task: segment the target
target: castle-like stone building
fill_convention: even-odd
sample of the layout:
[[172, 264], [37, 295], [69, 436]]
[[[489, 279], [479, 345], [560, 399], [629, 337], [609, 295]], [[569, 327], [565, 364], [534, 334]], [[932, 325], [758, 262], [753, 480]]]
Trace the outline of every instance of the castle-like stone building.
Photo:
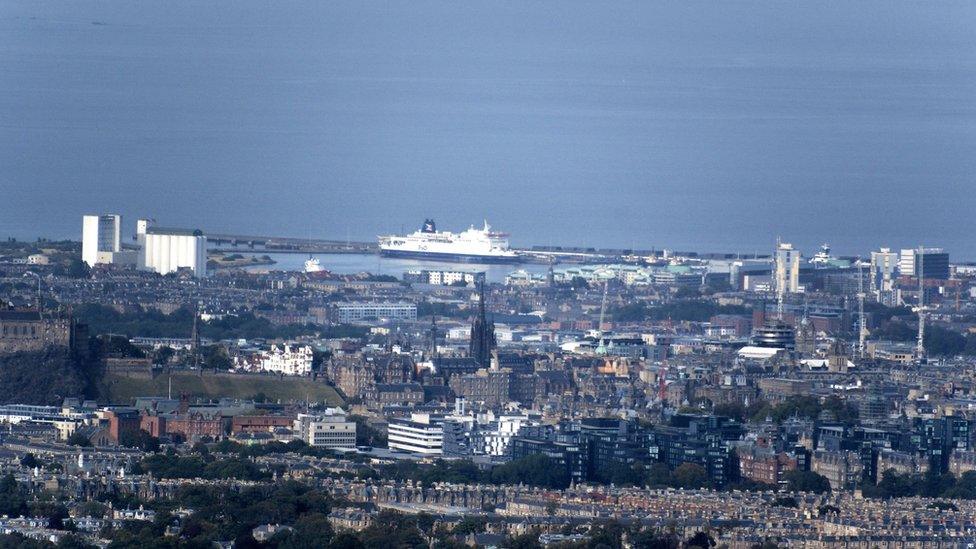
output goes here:
[[0, 309], [0, 353], [10, 353], [24, 351], [37, 351], [49, 347], [82, 348], [87, 342], [86, 326], [75, 323], [69, 314], [58, 312], [46, 313], [38, 310], [8, 309]]

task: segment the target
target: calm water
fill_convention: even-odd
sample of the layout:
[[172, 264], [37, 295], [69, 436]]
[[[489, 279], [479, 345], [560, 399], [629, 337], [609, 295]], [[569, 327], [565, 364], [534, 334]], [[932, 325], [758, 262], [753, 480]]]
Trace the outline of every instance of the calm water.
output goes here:
[[[415, 270], [441, 270], [471, 272], [484, 272], [488, 281], [503, 283], [506, 276], [514, 270], [521, 269], [534, 273], [544, 274], [548, 269], [547, 265], [531, 264], [509, 265], [485, 265], [433, 262], [381, 257], [377, 254], [315, 254], [324, 268], [336, 274], [355, 274], [365, 272], [395, 276], [400, 279], [405, 272]], [[275, 265], [255, 267], [248, 269], [254, 271], [271, 270], [304, 271], [304, 263], [308, 256], [300, 254], [282, 254], [266, 254], [276, 261]]]
[[800, 1], [471, 2], [185, 1], [3, 0], [0, 4], [0, 235], [80, 237], [80, 215], [97, 211], [156, 217], [160, 223], [221, 232], [362, 239], [415, 226], [431, 215], [445, 228], [461, 228], [486, 218], [511, 233], [514, 245], [554, 244], [738, 251], [769, 250], [778, 235], [811, 253], [824, 240], [841, 253], [862, 253], [877, 246], [943, 245], [957, 257], [976, 258], [973, 216], [976, 199], [976, 2]]

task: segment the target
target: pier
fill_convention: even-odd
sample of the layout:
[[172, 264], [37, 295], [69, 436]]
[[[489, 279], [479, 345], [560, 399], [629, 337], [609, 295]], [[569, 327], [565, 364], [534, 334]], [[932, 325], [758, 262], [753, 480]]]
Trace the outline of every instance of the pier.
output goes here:
[[208, 233], [207, 238], [210, 251], [229, 252], [257, 252], [280, 253], [321, 254], [366, 254], [378, 252], [378, 245], [374, 242], [362, 242], [343, 240], [315, 239], [269, 236], [257, 236]]

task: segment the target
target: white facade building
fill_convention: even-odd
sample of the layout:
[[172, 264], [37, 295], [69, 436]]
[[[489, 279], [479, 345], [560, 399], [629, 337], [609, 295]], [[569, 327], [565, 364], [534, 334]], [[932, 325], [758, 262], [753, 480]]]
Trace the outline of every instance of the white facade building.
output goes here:
[[[893, 251], [889, 248], [881, 248], [880, 251], [875, 251], [871, 252], [871, 281], [872, 289], [876, 292], [889, 292], [894, 290], [894, 283], [898, 276], [899, 262], [899, 254]], [[914, 258], [911, 261], [912, 268], [914, 268]]]
[[388, 424], [388, 446], [390, 450], [428, 455], [443, 455], [443, 417], [421, 413], [413, 413], [410, 419], [400, 418], [390, 420]]
[[313, 349], [309, 346], [295, 346], [285, 345], [281, 347], [273, 345], [269, 351], [257, 353], [244, 358], [235, 357], [235, 369], [249, 371], [273, 372], [291, 376], [307, 376], [311, 374], [313, 362]]
[[155, 224], [155, 220], [150, 218], [145, 218], [137, 220], [136, 231], [136, 240], [139, 251], [137, 261], [137, 268], [141, 270], [146, 270], [145, 257], [145, 236], [148, 229]]
[[502, 415], [489, 425], [490, 429], [484, 431], [483, 438], [484, 445], [483, 450], [484, 454], [492, 456], [502, 456], [509, 455], [511, 441], [519, 432], [523, 426], [539, 424], [533, 421], [526, 415]]
[[915, 277], [916, 253], [916, 249], [901, 249], [898, 267], [900, 275]]
[[372, 320], [405, 320], [412, 321], [417, 319], [417, 304], [408, 302], [343, 302], [334, 304], [334, 320], [340, 323], [348, 323]]
[[801, 291], [799, 280], [799, 276], [801, 260], [801, 252], [788, 243], [778, 243], [775, 253], [774, 276], [774, 284], [778, 296], [782, 296], [788, 293], [797, 293]]
[[99, 264], [123, 264], [134, 263], [134, 254], [130, 251], [123, 251], [121, 245], [121, 229], [122, 219], [120, 215], [114, 214], [83, 216], [82, 245], [82, 259], [90, 267]]
[[323, 414], [299, 414], [294, 421], [293, 429], [297, 437], [310, 446], [329, 449], [356, 449], [356, 423], [350, 420], [341, 408], [327, 408]]
[[404, 280], [434, 285], [451, 285], [463, 283], [472, 287], [483, 273], [459, 271], [435, 270], [411, 270], [404, 273]]
[[154, 227], [140, 220], [137, 230], [137, 239], [143, 243], [142, 258], [139, 264], [145, 269], [154, 271], [160, 274], [166, 274], [177, 271], [182, 268], [189, 269], [197, 279], [206, 276], [206, 246], [207, 240], [199, 230], [190, 230]]

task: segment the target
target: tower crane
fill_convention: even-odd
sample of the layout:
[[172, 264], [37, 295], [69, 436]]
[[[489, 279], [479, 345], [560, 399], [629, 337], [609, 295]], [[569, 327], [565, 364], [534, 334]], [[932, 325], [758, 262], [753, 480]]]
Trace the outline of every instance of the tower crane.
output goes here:
[[918, 305], [915, 309], [918, 315], [918, 330], [916, 352], [917, 356], [920, 361], [924, 361], [925, 355], [924, 339], [925, 329], [925, 315], [926, 309], [924, 301], [924, 294], [925, 290], [924, 283], [924, 248], [919, 245], [918, 254], [918, 260], [917, 275], [919, 282], [919, 292]]
[[860, 257], [857, 259], [858, 269], [858, 329], [859, 333], [858, 346], [858, 356], [863, 359], [865, 352], [865, 342], [867, 331], [865, 325], [865, 319], [864, 304], [865, 296], [863, 282], [863, 264]]
[[599, 344], [596, 350], [597, 353], [602, 355], [607, 353], [605, 338], [605, 332], [603, 328], [605, 317], [607, 302], [609, 280], [605, 280], [600, 314], [598, 327], [597, 328], [599, 332]]
[[666, 397], [666, 379], [668, 372], [668, 359], [669, 343], [666, 343], [663, 347], [662, 365], [659, 371], [658, 382], [658, 398], [663, 410]]

